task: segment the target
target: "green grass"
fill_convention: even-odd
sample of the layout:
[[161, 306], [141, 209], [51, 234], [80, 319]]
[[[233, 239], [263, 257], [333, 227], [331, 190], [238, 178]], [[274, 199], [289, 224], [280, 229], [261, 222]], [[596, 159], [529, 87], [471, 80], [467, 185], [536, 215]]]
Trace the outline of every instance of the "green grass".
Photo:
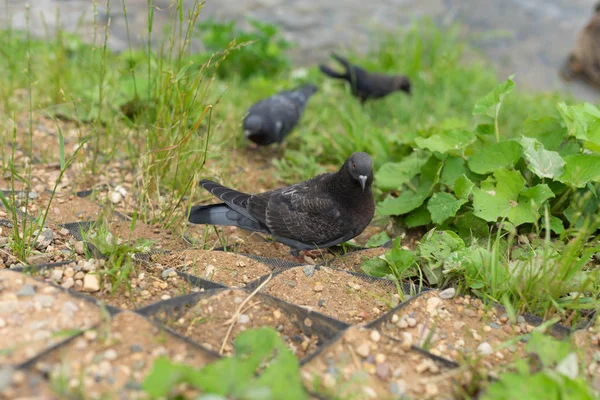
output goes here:
[[[186, 22], [182, 0], [171, 9], [171, 24], [160, 45], [113, 54], [107, 47], [108, 33], [96, 25], [96, 43], [89, 44], [61, 31], [43, 41], [31, 38], [28, 32], [0, 31], [0, 134], [3, 144], [0, 156], [2, 173], [12, 185], [32, 182], [31, 164], [16, 156], [17, 147], [26, 156], [34, 155], [34, 119], [50, 115], [59, 127], [58, 154], [41, 162], [59, 162], [61, 176], [76, 162], [88, 176], [99, 175], [113, 161], [126, 159], [136, 171], [132, 196], [136, 200], [133, 220], [160, 224], [167, 228], [185, 230], [185, 209], [196, 201], [198, 178], [212, 175], [229, 184], [237, 160], [228, 156], [245, 148], [240, 126], [248, 107], [256, 100], [305, 82], [315, 82], [320, 89], [310, 101], [301, 122], [287, 140], [282, 156], [271, 159], [276, 182], [293, 183], [340, 165], [352, 151], [367, 151], [373, 156], [377, 173], [374, 188], [379, 205], [376, 221], [384, 227], [390, 219], [398, 226], [426, 227], [430, 230], [415, 251], [401, 250], [398, 242], [385, 259], [363, 265], [365, 272], [399, 281], [409, 278], [435, 286], [457, 285], [461, 290], [520, 312], [525, 311], [574, 323], [599, 306], [598, 267], [590, 258], [598, 250], [598, 172], [593, 168], [599, 148], [596, 130], [600, 114], [593, 106], [576, 105], [573, 99], [557, 93], [531, 94], [512, 87], [511, 80], [499, 79], [489, 63], [470, 54], [458, 27], [440, 30], [429, 20], [416, 22], [401, 32], [380, 36], [380, 46], [368, 54], [349, 54], [350, 59], [374, 71], [405, 73], [412, 80], [413, 96], [397, 93], [362, 106], [350, 95], [348, 86], [323, 77], [315, 66], [293, 68], [284, 54], [290, 44], [278, 39], [276, 27], [258, 24], [255, 34], [242, 33], [231, 25], [203, 24], [199, 33], [196, 24], [202, 5], [196, 1]], [[109, 257], [104, 271], [115, 290], [128, 282], [136, 246], [107, 239], [108, 231], [101, 227], [91, 241]], [[50, 206], [33, 223], [20, 221], [16, 196], [1, 197], [15, 227], [11, 250], [23, 260], [31, 253]], [[523, 206], [522, 214], [500, 213], [485, 207], [493, 193], [508, 193], [507, 182], [516, 182], [518, 189], [507, 194], [505, 204]], [[210, 39], [213, 53], [192, 54], [188, 40], [196, 34]], [[500, 146], [515, 160], [490, 166]], [[565, 159], [568, 172], [558, 172], [541, 161]], [[60, 120], [75, 120], [75, 133], [64, 137]], [[444, 148], [440, 143], [458, 138], [471, 140], [464, 146]], [[423, 197], [407, 209], [400, 196]], [[82, 145], [70, 152], [64, 141], [75, 140]], [[523, 139], [521, 135], [536, 138], [541, 145]], [[147, 33], [150, 38], [154, 28], [150, 22]], [[27, 121], [19, 129], [14, 121]], [[152, 22], [153, 7], [147, 8]]]

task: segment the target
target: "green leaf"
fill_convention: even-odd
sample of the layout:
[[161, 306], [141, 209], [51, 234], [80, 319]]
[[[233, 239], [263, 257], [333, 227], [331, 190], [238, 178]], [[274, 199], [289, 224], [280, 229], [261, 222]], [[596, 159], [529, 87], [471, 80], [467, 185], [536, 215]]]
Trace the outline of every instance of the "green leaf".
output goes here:
[[563, 169], [565, 162], [558, 152], [546, 150], [542, 144], [538, 140], [529, 138], [523, 136], [521, 139], [521, 143], [525, 157], [528, 163], [528, 168], [539, 177], [544, 178], [555, 178], [559, 176], [563, 173]]
[[391, 268], [387, 261], [377, 257], [370, 259], [366, 260], [361, 263], [361, 270], [366, 274], [371, 276], [383, 278], [391, 274], [392, 273]]
[[566, 156], [565, 159], [566, 164], [564, 168], [564, 172], [558, 179], [559, 181], [572, 186], [580, 188], [585, 187], [590, 182], [600, 182], [600, 156], [588, 154], [580, 154], [578, 155], [574, 155]]
[[488, 230], [488, 226], [487, 222], [480, 218], [475, 216], [472, 212], [467, 212], [456, 217], [455, 224], [457, 228], [458, 233], [461, 238], [484, 237], [489, 234]]
[[553, 367], [567, 356], [572, 351], [571, 342], [557, 340], [540, 332], [534, 331], [530, 336], [526, 346], [527, 352], [535, 354], [539, 357], [542, 363], [546, 367]]
[[472, 190], [475, 185], [466, 175], [463, 175], [458, 178], [454, 184], [454, 191], [456, 196], [460, 199], [468, 200], [469, 195], [472, 193]]
[[419, 247], [421, 258], [426, 261], [425, 265], [421, 264], [429, 283], [433, 285], [437, 284], [442, 275], [442, 271], [441, 267], [444, 261], [452, 253], [465, 247], [463, 240], [455, 233], [451, 231], [438, 231], [434, 229], [426, 234], [422, 239]]
[[524, 123], [523, 130], [523, 136], [535, 139], [542, 143], [545, 149], [552, 151], [559, 152], [564, 143], [568, 138], [568, 133], [566, 128], [561, 125], [561, 121], [557, 118], [545, 116], [547, 117], [528, 117]]
[[427, 208], [426, 204], [422, 204], [422, 205], [408, 214], [405, 219], [405, 223], [408, 228], [412, 228], [420, 226], [428, 225], [432, 222], [430, 213]]
[[421, 169], [421, 174], [418, 185], [415, 191], [406, 188], [399, 196], [395, 198], [389, 196], [378, 204], [378, 212], [382, 215], [403, 215], [421, 206], [425, 200], [429, 197], [434, 186], [438, 183], [440, 172], [443, 164], [433, 156]]
[[591, 142], [596, 145], [600, 145], [600, 111], [593, 105], [588, 103], [578, 104], [568, 106], [564, 103], [560, 103], [558, 106], [560, 112], [567, 126], [569, 135], [576, 137], [578, 139]]
[[449, 152], [463, 149], [475, 141], [476, 137], [472, 132], [460, 129], [450, 129], [437, 134], [434, 134], [427, 138], [417, 137], [415, 140], [416, 145], [420, 148], [427, 149], [433, 152], [438, 152], [444, 154]]
[[427, 207], [431, 215], [432, 222], [436, 224], [441, 224], [450, 217], [454, 217], [460, 208], [467, 200], [463, 199], [456, 199], [452, 194], [443, 192], [434, 193], [427, 203]]
[[562, 220], [554, 216], [550, 216], [550, 228], [554, 233], [559, 235], [563, 233], [564, 231], [564, 226]]
[[538, 207], [542, 205], [545, 201], [556, 196], [547, 184], [539, 184], [531, 188], [525, 190], [520, 194], [523, 196], [534, 201]]
[[481, 188], [473, 188], [473, 201], [474, 215], [483, 219], [489, 222], [494, 222], [501, 218], [507, 217], [512, 209], [518, 205], [517, 200], [525, 182], [519, 171], [500, 170], [493, 174], [497, 185], [492, 184], [493, 180], [489, 178], [481, 184]]
[[465, 161], [462, 157], [457, 157], [449, 156], [444, 160], [444, 164], [442, 172], [439, 182], [451, 188], [454, 188], [455, 181], [462, 175], [466, 175], [469, 171], [465, 165]]
[[488, 145], [471, 155], [468, 160], [468, 165], [471, 170], [478, 174], [488, 174], [503, 168], [512, 168], [521, 157], [522, 149], [519, 143], [514, 141], [503, 141], [505, 142], [492, 143]]
[[381, 232], [374, 235], [367, 241], [366, 246], [372, 248], [379, 247], [388, 242], [390, 239], [389, 235], [384, 231]]
[[488, 117], [495, 118], [499, 107], [503, 102], [505, 97], [513, 91], [515, 85], [513, 79], [515, 75], [511, 75], [506, 82], [500, 84], [476, 103], [473, 109], [473, 115], [487, 115]]
[[402, 185], [407, 183], [419, 173], [421, 169], [428, 161], [431, 155], [426, 155], [421, 152], [416, 152], [416, 151], [405, 157], [399, 162], [392, 162], [383, 164], [379, 169], [375, 175], [375, 181], [378, 187], [384, 190], [395, 189], [399, 189]]
[[298, 400], [303, 400], [307, 398], [300, 379], [298, 360], [283, 342], [278, 334], [274, 329], [265, 327], [241, 332], [237, 337], [235, 343], [236, 352], [234, 357], [220, 359], [198, 370], [188, 365], [171, 363], [167, 358], [160, 358], [156, 360], [152, 370], [144, 381], [142, 386], [147, 393], [154, 397], [166, 397], [174, 386], [183, 381], [201, 390], [205, 394], [215, 394], [229, 398], [254, 398], [258, 395], [263, 399], [269, 399], [273, 400], [282, 398]]

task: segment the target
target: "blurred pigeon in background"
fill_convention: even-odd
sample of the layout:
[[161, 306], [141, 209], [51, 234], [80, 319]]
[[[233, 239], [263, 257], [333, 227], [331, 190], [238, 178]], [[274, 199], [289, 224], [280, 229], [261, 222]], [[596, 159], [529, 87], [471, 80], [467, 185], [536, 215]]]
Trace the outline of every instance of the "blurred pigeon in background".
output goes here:
[[317, 91], [317, 87], [311, 84], [307, 84], [295, 90], [285, 90], [260, 101], [251, 106], [243, 122], [244, 136], [251, 141], [260, 146], [265, 146], [274, 143], [281, 143], [284, 138], [291, 132], [298, 122], [311, 96]]
[[298, 255], [299, 250], [326, 248], [343, 243], [362, 233], [374, 216], [374, 202], [371, 186], [373, 180], [372, 161], [368, 153], [358, 152], [349, 156], [338, 172], [325, 173], [308, 180], [289, 186], [253, 195], [242, 193], [208, 180], [201, 180], [200, 185], [224, 202], [213, 205], [200, 205], [192, 207], [189, 217], [190, 223], [235, 226], [248, 230], [270, 234], [274, 239], [291, 247], [293, 254]]
[[345, 67], [345, 72], [337, 72], [324, 65], [319, 66], [320, 70], [325, 74], [333, 78], [347, 80], [351, 85], [352, 94], [359, 99], [363, 103], [368, 99], [374, 99], [381, 98], [395, 91], [401, 90], [411, 95], [411, 85], [409, 80], [406, 76], [371, 73], [356, 65], [350, 64], [345, 58], [332, 53], [332, 57]]

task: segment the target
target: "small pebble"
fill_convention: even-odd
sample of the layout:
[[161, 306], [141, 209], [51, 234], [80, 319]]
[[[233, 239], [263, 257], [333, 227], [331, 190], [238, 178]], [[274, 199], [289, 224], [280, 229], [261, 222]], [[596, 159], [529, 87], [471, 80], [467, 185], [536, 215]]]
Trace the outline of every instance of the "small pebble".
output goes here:
[[439, 293], [439, 297], [442, 299], [446, 300], [454, 298], [454, 297], [456, 294], [456, 289], [454, 288], [447, 288]]
[[410, 317], [406, 319], [406, 321], [409, 327], [415, 327], [417, 323], [415, 318]]
[[493, 350], [490, 344], [486, 342], [481, 342], [477, 348], [477, 350], [478, 352], [483, 355], [488, 355], [493, 354]]
[[496, 323], [491, 322], [490, 324], [489, 322], [489, 326], [494, 329], [500, 329], [501, 327], [502, 326]]
[[317, 285], [315, 285], [313, 289], [315, 292], [319, 292], [323, 291], [324, 287], [323, 285], [319, 284]]
[[399, 318], [397, 314], [393, 314], [391, 320], [392, 323], [395, 324], [399, 321]]
[[488, 325], [487, 325], [483, 327], [484, 332], [489, 332], [493, 329]]
[[379, 342], [381, 338], [381, 334], [376, 330], [372, 330], [370, 334], [370, 337], [373, 342]]
[[370, 354], [370, 348], [368, 343], [366, 342], [364, 342], [355, 348], [357, 354], [362, 357], [365, 358]]
[[380, 353], [379, 353], [375, 356], [375, 360], [376, 364], [380, 364], [386, 361], [386, 356], [384, 354]]
[[378, 376], [377, 377], [384, 381], [388, 379], [390, 375], [390, 368], [389, 364], [385, 363], [379, 363], [376, 367], [376, 372], [374, 373]]
[[314, 275], [315, 271], [315, 266], [313, 265], [305, 265], [302, 267], [303, 273], [304, 273], [306, 277], [311, 277]]
[[112, 361], [116, 359], [117, 357], [117, 352], [113, 349], [109, 349], [104, 352], [104, 358], [107, 360]]
[[87, 292], [96, 292], [100, 290], [100, 282], [99, 278], [97, 274], [86, 274], [83, 279], [83, 284], [82, 291]]
[[66, 288], [64, 289], [69, 289], [73, 287], [75, 282], [73, 278], [72, 277], [68, 277], [61, 285], [61, 287]]
[[169, 268], [162, 271], [161, 276], [163, 279], [167, 279], [172, 271], [175, 271], [174, 268]]
[[249, 316], [245, 314], [241, 314], [238, 318], [238, 323], [242, 324], [246, 324], [250, 322], [250, 318]]
[[17, 292], [17, 296], [22, 297], [34, 296], [36, 292], [34, 287], [33, 286], [29, 284], [26, 284], [21, 287], [21, 289]]
[[63, 274], [63, 270], [61, 269], [53, 269], [51, 273], [51, 279], [56, 282], [58, 282], [62, 280]]

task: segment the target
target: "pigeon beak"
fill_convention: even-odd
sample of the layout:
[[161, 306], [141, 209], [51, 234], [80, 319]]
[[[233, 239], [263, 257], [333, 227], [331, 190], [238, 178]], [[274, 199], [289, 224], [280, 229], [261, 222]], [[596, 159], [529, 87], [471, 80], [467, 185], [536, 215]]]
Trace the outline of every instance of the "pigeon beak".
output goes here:
[[364, 191], [366, 186], [367, 176], [363, 175], [359, 175], [359, 177], [358, 177], [361, 184], [362, 190]]

